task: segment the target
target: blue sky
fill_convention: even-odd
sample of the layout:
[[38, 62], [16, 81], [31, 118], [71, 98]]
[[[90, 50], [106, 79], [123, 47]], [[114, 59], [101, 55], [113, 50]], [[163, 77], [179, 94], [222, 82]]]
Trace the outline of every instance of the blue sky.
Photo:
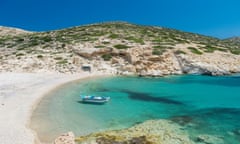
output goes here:
[[240, 36], [240, 0], [0, 0], [0, 25], [7, 26], [16, 27], [34, 31], [43, 31], [52, 30], [87, 24], [108, 21], [126, 21], [132, 23], [147, 25], [162, 26], [181, 30], [191, 32], [222, 38], [236, 36]]

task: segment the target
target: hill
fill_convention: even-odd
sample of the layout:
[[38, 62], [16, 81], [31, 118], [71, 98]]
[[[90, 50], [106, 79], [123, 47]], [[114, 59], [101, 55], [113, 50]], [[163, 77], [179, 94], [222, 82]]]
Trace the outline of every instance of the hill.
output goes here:
[[171, 74], [194, 73], [216, 75], [240, 72], [240, 44], [229, 40], [222, 40], [215, 38], [192, 33], [184, 32], [168, 28], [136, 25], [123, 22], [112, 22], [110, 23], [102, 23], [83, 26], [74, 27], [60, 30], [44, 32], [27, 32], [23, 31], [19, 32], [6, 31], [0, 35], [0, 54], [1, 66], [0, 71], [37, 72], [46, 72], [77, 73], [82, 70], [80, 66], [87, 64], [91, 66], [93, 71], [105, 71], [111, 73], [145, 75], [158, 76]]
[[237, 45], [239, 45], [240, 43], [240, 37], [233, 37], [223, 40], [229, 42], [236, 44]]
[[4, 36], [8, 36], [6, 35], [13, 36], [23, 34], [32, 33], [21, 29], [16, 28], [6, 27], [0, 26], [0, 35], [1, 37]]

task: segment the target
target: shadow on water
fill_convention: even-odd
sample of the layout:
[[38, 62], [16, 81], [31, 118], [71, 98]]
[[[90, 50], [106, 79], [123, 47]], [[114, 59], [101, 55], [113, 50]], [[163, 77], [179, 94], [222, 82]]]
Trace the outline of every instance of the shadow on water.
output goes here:
[[180, 101], [174, 100], [164, 97], [154, 97], [148, 94], [144, 93], [137, 92], [126, 90], [121, 90], [121, 92], [127, 93], [129, 98], [133, 100], [136, 100], [148, 102], [154, 102], [168, 104], [180, 105], [184, 105], [184, 103]]
[[81, 104], [85, 104], [90, 105], [88, 104], [93, 105], [104, 105], [106, 103], [98, 103], [90, 102], [80, 101], [76, 101]]

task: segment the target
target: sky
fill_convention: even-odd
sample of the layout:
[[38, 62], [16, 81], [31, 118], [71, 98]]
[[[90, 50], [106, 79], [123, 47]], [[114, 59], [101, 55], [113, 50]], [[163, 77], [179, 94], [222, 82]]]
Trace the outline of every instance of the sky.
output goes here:
[[240, 0], [0, 0], [0, 25], [20, 28], [32, 31], [46, 31], [66, 28], [69, 27], [95, 23], [113, 21], [124, 21], [137, 24], [159, 26], [171, 28], [220, 38], [226, 38], [236, 36], [240, 36]]

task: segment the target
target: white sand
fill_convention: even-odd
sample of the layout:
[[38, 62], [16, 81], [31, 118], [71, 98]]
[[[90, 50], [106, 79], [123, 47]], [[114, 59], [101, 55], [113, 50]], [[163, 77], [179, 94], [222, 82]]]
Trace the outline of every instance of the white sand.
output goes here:
[[28, 127], [29, 121], [31, 116], [31, 112], [38, 102], [46, 93], [60, 85], [67, 82], [83, 78], [90, 76], [96, 76], [101, 74], [93, 74], [85, 73], [72, 75], [50, 74], [43, 74], [21, 73], [0, 73], [0, 144], [31, 144], [36, 143], [35, 133]]

